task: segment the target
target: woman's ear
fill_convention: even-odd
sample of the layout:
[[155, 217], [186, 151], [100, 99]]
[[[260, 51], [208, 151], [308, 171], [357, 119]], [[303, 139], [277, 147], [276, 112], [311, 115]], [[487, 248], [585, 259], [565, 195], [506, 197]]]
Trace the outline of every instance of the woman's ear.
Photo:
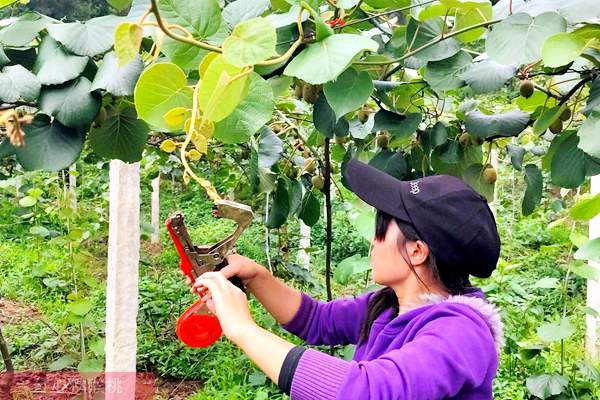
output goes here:
[[417, 266], [418, 265], [426, 263], [429, 255], [429, 248], [427, 244], [421, 240], [411, 241], [407, 243], [407, 247], [408, 255], [413, 265]]

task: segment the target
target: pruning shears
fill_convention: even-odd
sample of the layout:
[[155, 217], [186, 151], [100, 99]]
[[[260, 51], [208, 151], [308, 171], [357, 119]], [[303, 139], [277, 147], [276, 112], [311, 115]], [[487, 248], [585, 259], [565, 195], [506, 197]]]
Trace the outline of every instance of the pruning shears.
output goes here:
[[[233, 220], [237, 225], [235, 231], [224, 239], [213, 245], [196, 246], [192, 241], [185, 224], [183, 215], [180, 211], [175, 213], [166, 220], [166, 226], [180, 257], [180, 267], [184, 274], [193, 282], [199, 276], [208, 271], [218, 271], [227, 265], [226, 257], [234, 251], [234, 245], [241, 234], [252, 221], [253, 215], [251, 208], [243, 204], [228, 200], [219, 199], [215, 201], [216, 211], [216, 216]], [[191, 347], [206, 347], [218, 340], [222, 333], [222, 329], [216, 316], [211, 314], [203, 301], [199, 299], [180, 316], [177, 322], [176, 332], [179, 338], [187, 345]], [[242, 280], [235, 276], [229, 279], [236, 286], [245, 291]]]

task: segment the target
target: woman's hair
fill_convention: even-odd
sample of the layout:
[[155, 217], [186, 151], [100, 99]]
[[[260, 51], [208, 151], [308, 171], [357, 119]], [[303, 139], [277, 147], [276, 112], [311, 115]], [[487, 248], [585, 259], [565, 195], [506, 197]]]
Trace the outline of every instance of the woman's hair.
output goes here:
[[[401, 255], [419, 281], [429, 290], [430, 289], [417, 273], [414, 266], [409, 259], [405, 246], [407, 241], [411, 241], [422, 240], [413, 225], [404, 221], [398, 219], [384, 212], [377, 210], [375, 226], [375, 240], [382, 241], [385, 239], [388, 228], [392, 220], [395, 220], [401, 232], [398, 239], [398, 245]], [[470, 286], [467, 273], [463, 273], [458, 269], [448, 265], [444, 265], [438, 261], [430, 250], [427, 262], [433, 277], [451, 295], [463, 294]], [[385, 287], [373, 295], [368, 304], [366, 317], [363, 322], [361, 329], [359, 343], [366, 342], [373, 323], [381, 313], [389, 308], [393, 309], [394, 314], [398, 314], [399, 308], [398, 299], [393, 289], [389, 287]]]

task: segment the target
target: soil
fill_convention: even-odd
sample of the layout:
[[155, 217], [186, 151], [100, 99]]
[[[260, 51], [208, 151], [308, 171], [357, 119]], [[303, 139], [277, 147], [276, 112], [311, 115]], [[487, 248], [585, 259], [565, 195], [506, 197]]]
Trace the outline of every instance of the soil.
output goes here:
[[36, 308], [32, 305], [6, 299], [0, 299], [0, 324], [5, 325], [16, 325], [39, 318], [40, 314]]

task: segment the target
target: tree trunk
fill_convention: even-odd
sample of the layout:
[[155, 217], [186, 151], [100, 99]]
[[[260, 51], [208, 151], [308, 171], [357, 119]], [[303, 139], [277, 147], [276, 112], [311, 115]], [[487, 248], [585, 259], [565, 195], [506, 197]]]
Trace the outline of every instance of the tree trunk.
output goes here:
[[152, 180], [151, 184], [152, 188], [151, 207], [151, 224], [153, 230], [151, 236], [151, 244], [160, 244], [160, 175]]
[[140, 238], [140, 176], [139, 163], [126, 164], [119, 160], [111, 160], [110, 165], [109, 198], [109, 227], [106, 314], [106, 380], [110, 379], [121, 388], [120, 393], [106, 393], [106, 399], [135, 398], [136, 348], [136, 326], [138, 307], [138, 273]]
[[[600, 346], [599, 341], [600, 319], [588, 314], [586, 316], [586, 350], [589, 356], [594, 360], [600, 359]], [[587, 280], [587, 306], [599, 313], [600, 313], [600, 283], [593, 280]], [[589, 239], [600, 237], [600, 215], [589, 221]], [[594, 195], [600, 192], [600, 175], [591, 177], [591, 194]], [[590, 261], [589, 264], [600, 272], [600, 264]]]

